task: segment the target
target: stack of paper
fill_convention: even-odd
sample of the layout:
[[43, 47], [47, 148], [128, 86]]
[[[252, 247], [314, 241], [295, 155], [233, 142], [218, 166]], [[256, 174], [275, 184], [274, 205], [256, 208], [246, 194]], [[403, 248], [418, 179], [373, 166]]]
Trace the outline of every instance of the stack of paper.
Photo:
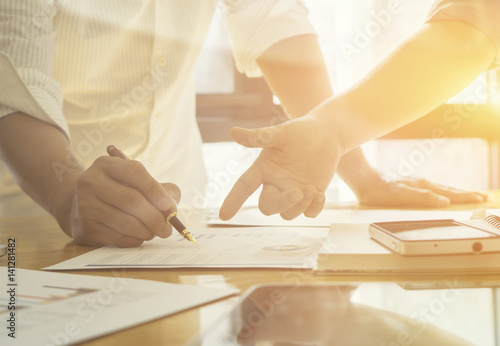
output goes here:
[[19, 269], [15, 269], [15, 280], [7, 282], [7, 267], [0, 267], [0, 283], [4, 289], [0, 293], [0, 316], [5, 327], [0, 335], [0, 345], [59, 345], [74, 344], [159, 318], [238, 293], [237, 289], [193, 286], [124, 278], [117, 274], [110, 277], [101, 277], [44, 272]]

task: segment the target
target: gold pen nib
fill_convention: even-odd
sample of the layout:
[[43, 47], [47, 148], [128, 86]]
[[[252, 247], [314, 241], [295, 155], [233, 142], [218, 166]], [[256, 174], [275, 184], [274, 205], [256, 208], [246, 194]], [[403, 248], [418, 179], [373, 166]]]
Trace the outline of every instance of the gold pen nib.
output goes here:
[[194, 238], [191, 234], [187, 229], [185, 229], [179, 233], [186, 239], [198, 245], [197, 241]]
[[196, 244], [197, 245], [198, 245], [197, 241], [194, 238], [190, 233], [187, 233], [185, 237], [190, 241]]

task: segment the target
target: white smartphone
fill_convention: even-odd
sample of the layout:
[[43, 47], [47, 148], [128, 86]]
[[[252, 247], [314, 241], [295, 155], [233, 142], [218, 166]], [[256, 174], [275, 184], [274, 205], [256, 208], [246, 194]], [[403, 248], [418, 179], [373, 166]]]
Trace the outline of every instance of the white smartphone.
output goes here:
[[500, 233], [490, 230], [486, 226], [484, 229], [449, 219], [444, 220], [405, 221], [389, 222], [378, 222], [370, 224], [369, 229], [369, 233], [371, 237], [388, 248], [403, 255], [427, 255], [481, 253], [486, 252], [500, 252]]

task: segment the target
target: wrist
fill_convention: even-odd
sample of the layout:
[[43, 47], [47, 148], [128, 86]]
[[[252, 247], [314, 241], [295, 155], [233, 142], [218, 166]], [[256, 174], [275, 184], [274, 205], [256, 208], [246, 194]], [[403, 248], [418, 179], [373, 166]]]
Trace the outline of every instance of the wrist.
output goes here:
[[336, 140], [341, 144], [342, 152], [346, 153], [358, 147], [368, 141], [377, 138], [385, 133], [384, 126], [373, 113], [373, 111], [364, 97], [364, 95], [354, 89], [340, 94], [327, 100], [315, 108], [310, 112], [316, 117], [328, 128], [330, 132], [336, 136]]
[[72, 220], [71, 220], [74, 208], [75, 208], [77, 192], [76, 194], [76, 184], [78, 177], [82, 174], [80, 173], [74, 176], [75, 177], [68, 178], [64, 185], [60, 188], [53, 203], [49, 209], [50, 214], [55, 218], [58, 223], [60, 227], [68, 236], [72, 237]]
[[315, 119], [319, 130], [318, 133], [322, 133], [329, 137], [328, 141], [332, 143], [336, 150], [341, 156], [347, 153], [346, 144], [339, 128], [337, 127], [329, 116], [323, 112], [315, 111], [314, 110], [308, 115]]

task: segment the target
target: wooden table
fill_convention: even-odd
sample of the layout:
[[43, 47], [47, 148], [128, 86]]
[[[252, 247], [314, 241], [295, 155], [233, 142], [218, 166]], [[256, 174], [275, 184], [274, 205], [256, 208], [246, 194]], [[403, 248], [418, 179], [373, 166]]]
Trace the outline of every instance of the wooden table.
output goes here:
[[[318, 275], [311, 271], [301, 270], [223, 269], [192, 269], [124, 269], [119, 272], [123, 277], [153, 280], [174, 283], [217, 286], [222, 287], [235, 287], [243, 291], [256, 284], [272, 283], [351, 282], [389, 281], [431, 281], [436, 278], [421, 276], [402, 277], [388, 276], [369, 276], [365, 275], [353, 276], [332, 276]], [[0, 244], [7, 244], [7, 238], [16, 238], [16, 267], [37, 270], [82, 254], [94, 249], [77, 245], [60, 230], [56, 222], [50, 216], [31, 218], [8, 218], [0, 219]], [[208, 311], [224, 310], [233, 302], [226, 300], [196, 308], [90, 341], [84, 345], [182, 345], [192, 338], [200, 329], [199, 322], [201, 315]], [[500, 191], [492, 191], [488, 202], [481, 205], [465, 205], [451, 206], [449, 210], [470, 209], [475, 210], [475, 217], [482, 217], [486, 208], [500, 207]], [[460, 277], [459, 281], [487, 281], [500, 283], [500, 277], [494, 275], [488, 276], [474, 276]], [[111, 270], [87, 270], [83, 271], [72, 271], [68, 273], [84, 275], [111, 276]], [[7, 257], [0, 257], [0, 266], [7, 266]]]

